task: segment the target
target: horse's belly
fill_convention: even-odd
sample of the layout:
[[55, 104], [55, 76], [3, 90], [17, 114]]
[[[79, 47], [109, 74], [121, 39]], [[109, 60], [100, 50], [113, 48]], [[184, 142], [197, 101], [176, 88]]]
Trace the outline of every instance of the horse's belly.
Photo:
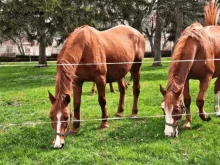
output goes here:
[[107, 69], [104, 67], [103, 66], [101, 70], [98, 66], [98, 68], [94, 66], [83, 66], [85, 67], [80, 66], [77, 68], [76, 73], [76, 77], [82, 81], [95, 81], [97, 77], [102, 76], [106, 76], [106, 81], [109, 82], [113, 82], [117, 81], [121, 79], [130, 71], [132, 64], [123, 64], [119, 63], [117, 64], [109, 64], [107, 65]]
[[191, 79], [200, 79], [206, 76], [207, 72], [207, 70], [205, 66], [203, 65], [193, 65], [189, 73], [189, 76], [187, 76]]
[[121, 79], [130, 71], [132, 64], [112, 64], [107, 66], [107, 70], [106, 81], [108, 82], [112, 82], [117, 81]]

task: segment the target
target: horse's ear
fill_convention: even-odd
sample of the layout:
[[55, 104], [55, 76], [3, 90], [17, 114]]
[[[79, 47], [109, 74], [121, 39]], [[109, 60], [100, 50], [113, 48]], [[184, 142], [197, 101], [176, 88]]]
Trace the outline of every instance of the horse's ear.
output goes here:
[[71, 99], [69, 94], [66, 94], [66, 97], [64, 98], [64, 102], [67, 106], [69, 104]]
[[56, 99], [48, 90], [49, 98], [50, 102], [53, 104], [56, 100]]
[[163, 96], [167, 95], [166, 94], [166, 90], [164, 90], [164, 89], [160, 84], [160, 91]]

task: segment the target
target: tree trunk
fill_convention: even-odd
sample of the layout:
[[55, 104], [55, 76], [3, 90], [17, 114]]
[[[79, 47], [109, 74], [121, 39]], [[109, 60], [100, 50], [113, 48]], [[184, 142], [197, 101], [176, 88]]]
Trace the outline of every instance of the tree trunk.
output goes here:
[[40, 41], [39, 45], [40, 43], [39, 48], [39, 62], [38, 66], [41, 67], [46, 67], [47, 66], [46, 51], [46, 46], [45, 35], [42, 35], [40, 39]]
[[150, 41], [151, 52], [151, 56], [154, 57], [154, 50], [153, 37], [148, 37], [149, 43]]
[[182, 5], [182, 1], [176, 1], [176, 6], [175, 4], [176, 8], [176, 26], [175, 43], [176, 43], [180, 36], [183, 29], [183, 12]]
[[23, 45], [21, 38], [19, 40], [18, 48], [21, 55], [25, 55], [25, 53]]
[[157, 9], [156, 18], [156, 27], [155, 31], [154, 46], [154, 61], [152, 65], [152, 66], [156, 67], [157, 66], [162, 66], [161, 59], [161, 40], [162, 32], [162, 28], [163, 22], [162, 24], [162, 19], [160, 17], [159, 12]]

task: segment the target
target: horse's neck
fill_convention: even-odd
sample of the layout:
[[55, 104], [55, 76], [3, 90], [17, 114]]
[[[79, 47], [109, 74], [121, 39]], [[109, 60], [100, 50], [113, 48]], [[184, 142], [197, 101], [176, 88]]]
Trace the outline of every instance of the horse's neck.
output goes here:
[[198, 49], [197, 44], [193, 44], [194, 42], [194, 40], [190, 40], [188, 39], [193, 38], [194, 33], [192, 31], [192, 35], [191, 33], [181, 36], [175, 47], [172, 57], [172, 61], [169, 68], [168, 82], [167, 86], [167, 90], [178, 91], [183, 88], [184, 85], [187, 77], [191, 68], [193, 64], [193, 60], [195, 59], [196, 53]]
[[74, 76], [74, 67], [65, 61], [58, 61], [57, 64], [58, 64], [57, 68], [56, 81], [56, 98], [66, 96], [66, 94], [70, 94], [72, 90], [72, 84]]
[[179, 62], [174, 62], [172, 63], [170, 68], [169, 71], [168, 79], [167, 90], [171, 90], [172, 91], [177, 92], [183, 88], [188, 75], [192, 65], [192, 61], [187, 62], [181, 61], [183, 62], [177, 61]]

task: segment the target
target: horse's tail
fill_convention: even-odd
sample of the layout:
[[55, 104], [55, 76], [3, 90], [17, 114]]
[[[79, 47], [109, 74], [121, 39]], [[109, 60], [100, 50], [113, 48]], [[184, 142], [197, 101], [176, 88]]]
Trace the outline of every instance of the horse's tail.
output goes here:
[[218, 2], [215, 0], [209, 0], [209, 1], [205, 7], [204, 6], [205, 16], [205, 22], [206, 26], [211, 25], [217, 25], [217, 23], [220, 11], [218, 6]]

